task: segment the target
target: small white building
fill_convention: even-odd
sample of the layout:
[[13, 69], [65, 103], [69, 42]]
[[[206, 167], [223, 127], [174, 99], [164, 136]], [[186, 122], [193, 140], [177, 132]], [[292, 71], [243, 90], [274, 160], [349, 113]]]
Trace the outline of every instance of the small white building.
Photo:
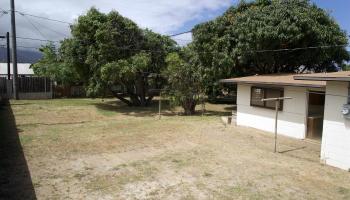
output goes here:
[[[52, 83], [50, 79], [45, 77], [36, 77], [34, 73], [33, 69], [30, 68], [31, 64], [29, 63], [17, 63], [18, 77], [18, 91], [19, 99], [49, 99], [53, 98], [53, 90]], [[13, 87], [12, 81], [13, 71], [12, 62], [10, 68], [10, 79], [12, 80], [7, 80], [8, 74], [8, 70], [7, 63], [0, 63], [0, 98], [8, 99], [9, 98], [13, 98], [13, 90], [12, 85]]]
[[[31, 64], [29, 63], [18, 63], [17, 65], [18, 75], [21, 76], [34, 76], [34, 72], [33, 69], [30, 68]], [[8, 72], [7, 65], [7, 63], [0, 63], [0, 76], [3, 77], [7, 76]], [[13, 72], [13, 67], [11, 62], [10, 67], [10, 73], [12, 76]]]
[[287, 74], [261, 75], [228, 79], [223, 80], [220, 82], [237, 84], [237, 114], [236, 125], [247, 126], [270, 132], [274, 132], [274, 121], [275, 117], [274, 102], [263, 102], [260, 100], [264, 98], [285, 97], [292, 97], [292, 99], [281, 101], [278, 122], [278, 134], [300, 139], [306, 139], [321, 140], [321, 159], [323, 163], [346, 170], [350, 170], [350, 117], [342, 113], [343, 106], [349, 103], [349, 94], [350, 72], [344, 72], [326, 73], [303, 75]]

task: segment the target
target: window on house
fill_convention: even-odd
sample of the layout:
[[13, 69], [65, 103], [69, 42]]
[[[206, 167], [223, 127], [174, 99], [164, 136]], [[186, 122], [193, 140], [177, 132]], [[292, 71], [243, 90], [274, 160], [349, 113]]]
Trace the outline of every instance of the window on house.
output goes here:
[[[251, 103], [250, 101], [251, 106], [261, 107], [271, 109], [275, 109], [275, 101], [261, 101], [262, 99], [271, 98], [275, 98], [282, 97], [284, 96], [284, 92], [283, 89], [279, 88], [272, 88], [256, 87], [252, 87], [251, 90]], [[280, 101], [279, 110], [281, 110], [283, 109], [283, 100]]]

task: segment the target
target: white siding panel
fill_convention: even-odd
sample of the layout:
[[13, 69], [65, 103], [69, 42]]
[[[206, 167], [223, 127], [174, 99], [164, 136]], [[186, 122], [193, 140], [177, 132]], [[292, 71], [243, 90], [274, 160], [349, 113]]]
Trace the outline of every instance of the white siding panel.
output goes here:
[[345, 119], [341, 113], [342, 106], [347, 103], [348, 87], [348, 82], [333, 82], [327, 81], [326, 93], [325, 116], [323, 130], [323, 134], [321, 152], [321, 158], [326, 164], [341, 168], [341, 169], [348, 170], [350, 169], [350, 119]]
[[[284, 101], [283, 111], [279, 112], [278, 129], [278, 134], [284, 135], [296, 138], [301, 139], [305, 138], [305, 129], [306, 107], [306, 88], [294, 87], [284, 87], [284, 95], [294, 99]], [[255, 107], [250, 106], [251, 85], [239, 84], [238, 86], [237, 109], [237, 125], [253, 127], [259, 129], [270, 132], [274, 132], [275, 115], [275, 111], [270, 109]]]
[[[34, 75], [34, 73], [33, 69], [30, 68], [31, 64], [29, 63], [18, 63], [17, 67], [18, 69], [18, 73], [19, 75], [23, 74], [30, 75]], [[7, 70], [7, 63], [0, 63], [0, 74], [4, 75], [8, 73]], [[10, 65], [10, 73], [13, 74], [12, 72], [13, 70], [12, 62]]]

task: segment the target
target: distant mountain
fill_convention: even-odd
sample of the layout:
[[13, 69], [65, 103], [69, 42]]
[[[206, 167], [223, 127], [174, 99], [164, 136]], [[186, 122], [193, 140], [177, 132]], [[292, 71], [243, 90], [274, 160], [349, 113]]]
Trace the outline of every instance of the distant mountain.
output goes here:
[[[17, 52], [17, 57], [18, 63], [30, 63], [32, 64], [36, 62], [40, 59], [42, 58], [42, 53], [37, 51], [24, 50], [18, 49]], [[8, 62], [7, 61], [7, 53], [6, 48], [0, 47], [0, 63]]]

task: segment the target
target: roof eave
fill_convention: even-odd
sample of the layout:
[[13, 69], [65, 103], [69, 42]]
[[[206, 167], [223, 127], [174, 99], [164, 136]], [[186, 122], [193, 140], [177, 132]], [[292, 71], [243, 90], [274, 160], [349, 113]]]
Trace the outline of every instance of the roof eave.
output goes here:
[[303, 87], [321, 88], [324, 88], [325, 86], [326, 85], [314, 84], [309, 84], [287, 83], [283, 83], [269, 82], [251, 81], [241, 81], [229, 79], [225, 79], [218, 81], [221, 83], [226, 83], [239, 84], [237, 83], [246, 84], [254, 84], [265, 85], [286, 86]]
[[350, 77], [318, 77], [314, 76], [316, 77], [308, 76], [294, 76], [294, 79], [297, 80], [301, 80], [318, 81], [341, 81], [350, 82]]

